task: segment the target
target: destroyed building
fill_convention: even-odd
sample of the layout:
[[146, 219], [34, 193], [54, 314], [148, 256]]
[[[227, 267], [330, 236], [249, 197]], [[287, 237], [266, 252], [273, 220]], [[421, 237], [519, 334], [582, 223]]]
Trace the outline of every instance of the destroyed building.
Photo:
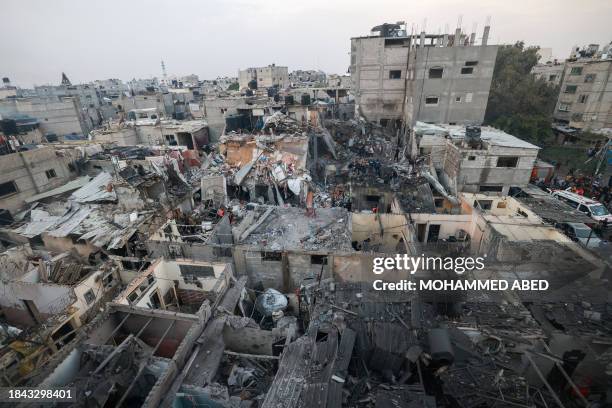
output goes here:
[[[10, 221], [10, 216], [16, 214], [24, 205], [29, 198], [57, 187], [64, 185], [79, 175], [79, 164], [83, 154], [76, 149], [58, 149], [48, 146], [42, 146], [32, 145], [29, 149], [21, 151], [12, 151], [7, 154], [0, 155], [0, 166], [3, 170], [0, 180], [0, 208], [11, 213], [2, 215], [3, 225]], [[9, 217], [7, 221], [3, 219]]]
[[409, 33], [403, 24], [384, 24], [373, 28], [370, 36], [351, 38], [351, 57], [350, 70], [353, 89], [360, 116], [384, 126], [401, 121], [411, 124], [415, 120], [433, 123], [447, 123], [480, 125], [484, 119], [498, 46], [488, 44], [490, 26], [485, 26], [481, 44], [476, 44], [476, 33], [466, 34], [458, 27], [454, 33], [439, 34]]
[[[68, 339], [29, 369], [27, 377], [11, 376], [17, 385], [75, 387], [81, 405], [164, 406], [199, 404], [214, 406], [364, 406], [488, 407], [502, 400], [520, 406], [553, 406], [560, 398], [567, 402], [580, 400], [572, 387], [588, 388], [593, 399], [602, 397], [609, 352], [605, 287], [594, 288], [609, 272], [598, 257], [557, 231], [549, 222], [571, 218], [571, 210], [539, 206], [535, 192], [517, 198], [473, 192], [447, 192], [432, 160], [395, 162], [396, 143], [386, 129], [356, 121], [345, 124], [331, 121], [328, 132], [319, 125], [302, 126], [278, 114], [271, 114], [260, 132], [229, 133], [222, 138], [218, 150], [197, 160], [169, 150], [160, 156], [141, 148], [103, 149], [87, 161], [105, 170], [76, 189], [62, 192], [70, 206], [49, 196], [40, 198], [20, 224], [2, 232], [10, 238], [31, 231], [30, 245], [70, 244], [82, 256], [106, 256], [114, 281], [123, 288], [91, 322], [57, 332]], [[487, 269], [468, 275], [474, 280], [545, 278], [552, 284], [550, 293], [499, 294], [486, 292], [447, 292], [373, 291], [373, 259], [396, 254], [451, 256], [487, 255]], [[34, 358], [12, 341], [11, 358], [21, 367]], [[69, 266], [49, 267], [50, 278], [73, 281]], [[384, 282], [412, 278], [408, 271], [385, 271]], [[352, 209], [347, 208], [338, 191], [348, 185]], [[450, 132], [437, 147], [457, 149]], [[422, 271], [415, 280], [438, 276], [439, 271]], [[29, 271], [27, 255], [14, 268]], [[308, 163], [315, 151], [322, 167]], [[574, 370], [556, 362], [578, 361]], [[497, 141], [483, 130], [482, 143]], [[296, 185], [299, 180], [300, 194], [288, 194]], [[572, 306], [557, 306], [562, 299], [570, 300]], [[529, 145], [527, 153], [537, 155], [537, 148]], [[575, 293], [569, 293], [573, 281], [579, 285]], [[542, 259], [540, 253], [550, 253], [554, 259]], [[576, 355], [578, 343], [586, 356]], [[29, 273], [40, 276], [41, 266]], [[59, 229], [68, 235], [55, 238]]]
[[153, 146], [172, 146], [183, 147], [190, 150], [200, 150], [209, 144], [208, 133], [208, 126], [206, 122], [201, 120], [185, 121], [159, 120], [154, 111], [140, 111], [135, 113], [134, 120], [126, 122], [112, 122], [105, 128], [94, 130], [91, 135], [93, 140], [98, 143], [113, 144], [120, 146], [134, 146], [138, 145]]
[[44, 322], [49, 317], [61, 314], [68, 310], [72, 310], [72, 317], [76, 327], [80, 326], [82, 317], [86, 320], [84, 316], [93, 305], [99, 302], [114, 285], [115, 277], [111, 269], [102, 267], [93, 263], [89, 265], [68, 253], [64, 253], [54, 256], [44, 252], [39, 258], [32, 252], [29, 246], [25, 246], [24, 251], [28, 252], [29, 261], [23, 270], [7, 269], [4, 273], [1, 288], [6, 295], [0, 301], [0, 307], [4, 317], [9, 324], [25, 327], [31, 327]]
[[[82, 103], [86, 103], [75, 96], [31, 96], [33, 97], [15, 98], [9, 98], [0, 100], [0, 116], [3, 118], [11, 118], [18, 114], [31, 116], [39, 121], [41, 132], [46, 136], [65, 137], [71, 135], [86, 135], [93, 127], [98, 125], [100, 120], [99, 117], [94, 120], [86, 114], [87, 110], [83, 108]], [[96, 116], [98, 115], [96, 110], [94, 110]]]
[[289, 76], [288, 69], [289, 68], [272, 64], [266, 67], [248, 68], [243, 70], [239, 70], [238, 77], [239, 86], [241, 90], [250, 88], [252, 89], [277, 87], [282, 88], [286, 88], [289, 84]]
[[[147, 270], [133, 278], [128, 284], [125, 290], [113, 301], [118, 304], [131, 305], [137, 307], [167, 310], [193, 314], [199, 309], [206, 299], [213, 305], [221, 299], [230, 286], [233, 275], [231, 264], [210, 263], [187, 260], [168, 260], [160, 259], [152, 264]], [[123, 273], [129, 275], [129, 270]]]
[[414, 132], [421, 139], [418, 143], [420, 154], [429, 156], [433, 165], [441, 175], [442, 182], [450, 191], [485, 192], [499, 193], [508, 196], [510, 189], [526, 187], [529, 183], [538, 152], [539, 147], [508, 134], [500, 130], [488, 127], [461, 127], [449, 125], [430, 125], [418, 122]]
[[4, 385], [12, 385], [20, 383], [43, 366], [51, 357], [74, 339], [78, 330], [95, 316], [100, 308], [117, 293], [119, 282], [116, 269], [111, 265], [102, 262], [99, 258], [86, 261], [76, 255], [68, 253], [55, 254], [44, 250], [33, 249], [28, 245], [21, 245], [1, 254], [2, 274], [0, 284], [5, 295], [0, 301], [0, 310], [4, 327], [13, 329], [2, 340], [2, 357], [0, 361]]
[[[78, 169], [19, 198], [0, 233], [0, 377], [5, 387], [71, 388], [77, 396], [70, 406], [276, 408], [284, 407], [373, 408], [604, 407], [612, 401], [612, 310], [610, 306], [610, 259], [563, 234], [555, 225], [564, 222], [590, 223], [589, 218], [529, 184], [540, 148], [496, 129], [481, 126], [498, 47], [488, 45], [488, 24], [479, 45], [474, 34], [409, 34], [401, 23], [376, 26], [377, 35], [351, 39], [352, 90], [346, 89], [345, 77], [327, 77], [331, 85], [319, 84], [324, 76], [296, 71], [292, 77], [301, 86], [290, 88], [286, 66], [240, 70], [239, 90], [228, 91], [235, 78], [202, 81], [196, 76], [165, 75], [162, 80], [133, 80], [125, 87], [113, 80], [98, 83], [102, 104], [117, 108], [116, 115], [90, 132], [91, 139], [41, 146]], [[431, 259], [458, 264], [473, 258], [483, 261], [483, 269], [449, 269], [441, 263], [408, 269], [386, 261]], [[542, 282], [549, 284], [547, 290], [494, 290], [491, 282]], [[38, 182], [43, 164], [55, 162], [50, 155], [23, 163]], [[405, 290], [402, 285], [432, 281], [457, 288]], [[31, 151], [12, 153], [20, 158]]]
[[193, 315], [167, 312], [162, 310], [149, 311], [117, 305], [112, 306], [78, 334], [78, 338], [54, 357], [51, 362], [31, 380], [30, 384], [51, 387], [73, 387], [77, 393], [76, 404], [83, 407], [94, 406], [157, 406], [169, 388], [177, 372], [182, 369], [192, 345], [210, 314], [210, 307], [206, 304]]

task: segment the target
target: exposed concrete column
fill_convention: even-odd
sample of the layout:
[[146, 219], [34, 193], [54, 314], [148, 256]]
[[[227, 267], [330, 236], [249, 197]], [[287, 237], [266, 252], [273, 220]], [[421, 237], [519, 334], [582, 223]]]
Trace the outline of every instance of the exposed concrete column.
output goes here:
[[424, 48], [425, 46], [425, 31], [421, 31], [420, 36], [420, 47]]
[[473, 32], [472, 34], [471, 32], [469, 44], [472, 46], [474, 45], [476, 36], [476, 33]]
[[490, 30], [490, 26], [488, 25], [484, 27], [484, 29], [482, 41], [482, 46], [486, 46], [488, 42], [488, 39]]
[[37, 184], [37, 183], [34, 177], [29, 163], [24, 156], [23, 152], [18, 152], [19, 155], [24, 166], [36, 192], [38, 195], [41, 191]]
[[461, 29], [459, 26], [455, 31], [453, 46], [459, 46], [461, 41]]
[[289, 266], [288, 253], [284, 251], [281, 255], [281, 260], [282, 282], [282, 288], [284, 293], [290, 292], [293, 286], [291, 280], [291, 276]]

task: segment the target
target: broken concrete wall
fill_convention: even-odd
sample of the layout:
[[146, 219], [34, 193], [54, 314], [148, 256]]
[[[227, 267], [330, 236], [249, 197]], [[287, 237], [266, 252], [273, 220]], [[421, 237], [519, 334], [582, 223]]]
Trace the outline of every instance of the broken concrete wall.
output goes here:
[[93, 140], [100, 143], [115, 144], [119, 146], [135, 146], [141, 143], [135, 127], [131, 126], [128, 127], [120, 128], [113, 131], [93, 131], [94, 136]]
[[54, 147], [46, 146], [27, 151], [4, 155], [0, 156], [0, 167], [2, 171], [0, 175], [0, 184], [7, 183], [13, 183], [14, 193], [7, 194], [0, 198], [0, 207], [8, 210], [14, 214], [25, 205], [25, 200], [35, 195], [61, 186], [77, 176], [77, 172], [70, 169], [69, 164], [78, 159], [80, 155], [76, 149], [72, 150], [63, 149], [61, 157]]
[[393, 193], [388, 190], [388, 186], [385, 188], [361, 185], [363, 186], [356, 185], [351, 186], [352, 204], [352, 210], [356, 212], [363, 210], [371, 210], [376, 207], [378, 212], [391, 212], [391, 205], [393, 198]]
[[450, 140], [446, 140], [441, 169], [448, 175], [451, 177], [457, 177], [459, 174], [462, 158], [460, 149]]
[[[242, 136], [229, 137], [219, 145], [219, 150], [221, 154], [225, 156], [225, 162], [231, 166], [242, 167], [256, 159], [260, 154], [272, 160], [281, 160], [287, 164], [292, 163], [295, 169], [305, 170], [306, 166], [308, 147], [308, 137], [302, 136], [285, 136], [281, 138], [265, 136], [258, 136], [240, 135]], [[274, 152], [262, 151], [258, 143], [272, 144]]]
[[159, 378], [151, 390], [142, 407], [159, 407], [162, 400], [166, 395], [170, 389], [173, 381], [180, 370], [184, 367], [187, 360], [192, 351], [197, 339], [201, 335], [204, 328], [210, 319], [211, 313], [210, 303], [204, 302], [196, 314], [198, 320], [193, 323], [181, 342], [174, 355], [171, 362], [170, 368], [164, 377]]
[[289, 292], [299, 287], [304, 280], [317, 278], [323, 270], [323, 279], [331, 276], [331, 256], [326, 253], [285, 251], [286, 252], [264, 252], [246, 247], [239, 246], [234, 248], [234, 263], [237, 276], [247, 276], [249, 285], [254, 285], [261, 282], [266, 288], [270, 287], [283, 292]]
[[45, 380], [43, 384], [53, 387], [57, 387], [65, 385], [71, 382], [71, 381], [78, 373], [81, 366], [81, 360], [83, 353], [83, 347], [76, 347], [70, 351], [68, 355], [57, 366]]
[[210, 240], [211, 244], [212, 243], [223, 245], [228, 245], [227, 249], [231, 251], [231, 246], [234, 242], [232, 231], [232, 226], [229, 221], [229, 217], [226, 215], [218, 222], [213, 235]]
[[249, 327], [235, 328], [226, 323], [223, 330], [223, 337], [227, 349], [235, 352], [262, 355], [273, 355], [273, 345], [280, 337], [278, 332]]
[[217, 176], [205, 176], [201, 178], [201, 192], [203, 201], [207, 200], [211, 200], [218, 206], [227, 204], [227, 186], [225, 177], [222, 175]]
[[249, 163], [253, 160], [253, 153], [257, 146], [255, 140], [228, 140], [228, 141], [219, 145], [219, 150], [221, 154], [225, 156], [225, 162], [231, 166], [243, 166]]
[[226, 124], [225, 120], [225, 116], [235, 114], [238, 112], [237, 107], [245, 103], [246, 98], [238, 97], [219, 97], [212, 99], [205, 99], [203, 102], [205, 114], [209, 127], [209, 136], [211, 141], [218, 141], [223, 132]]
[[192, 138], [194, 149], [198, 150], [209, 144], [209, 131], [208, 127], [204, 127], [199, 129], [192, 132]]
[[304, 254], [291, 252], [287, 254], [289, 271], [289, 290], [297, 288], [306, 280], [315, 280], [322, 274], [322, 280], [331, 277], [331, 263], [332, 255], [308, 253]]
[[42, 233], [41, 235], [46, 249], [55, 252], [69, 252], [74, 249], [81, 257], [88, 258], [91, 253], [99, 251], [99, 248], [96, 247], [89, 242], [85, 242], [81, 241], [77, 242], [70, 237], [56, 237], [52, 236], [47, 233]]
[[180, 301], [180, 304], [189, 305], [193, 305], [200, 306], [205, 299], [206, 301], [206, 293], [202, 291], [196, 290], [186, 289], [176, 288], [176, 293]]
[[451, 194], [456, 194], [457, 191], [460, 191], [459, 185], [460, 169], [462, 157], [460, 149], [451, 142], [447, 140], [446, 143], [440, 175], [440, 182], [449, 190]]
[[[178, 281], [178, 289], [183, 289], [204, 292], [219, 292], [225, 290], [229, 282], [229, 278], [232, 274], [231, 265], [216, 263], [212, 264], [199, 262], [191, 260], [171, 261], [162, 260], [157, 266], [154, 266], [154, 275], [158, 280], [167, 281]], [[199, 285], [187, 280], [190, 275], [199, 282]], [[214, 276], [204, 276], [210, 269]], [[189, 268], [189, 272], [183, 269]]]
[[[84, 279], [77, 284], [73, 288], [76, 299], [74, 305], [77, 309], [77, 313], [76, 316], [80, 318], [86, 314], [91, 307], [92, 307], [103, 298], [107, 290], [106, 285], [102, 278], [106, 273], [103, 271], [97, 271], [90, 274]], [[93, 298], [89, 297], [93, 293]], [[84, 294], [88, 294], [87, 298]]]
[[165, 145], [166, 142], [163, 136], [160, 126], [156, 125], [136, 125], [136, 130], [138, 137], [139, 144], [148, 145], [150, 146]]
[[283, 273], [283, 266], [281, 260], [269, 260], [259, 251], [248, 248], [240, 247], [234, 247], [234, 256], [237, 276], [248, 276], [249, 285], [253, 285], [261, 282], [265, 288], [271, 287], [282, 291], [284, 286]]
[[497, 252], [501, 250], [503, 253], [503, 249], [502, 247], [505, 241], [503, 236], [488, 225], [485, 225], [481, 238], [478, 245], [479, 249], [479, 253], [486, 254], [490, 259], [494, 259], [498, 257], [498, 255], [502, 257], [502, 259], [505, 258], [502, 254]]
[[29, 244], [24, 244], [26, 245], [17, 246], [0, 253], [0, 280], [8, 280], [17, 279], [33, 267], [28, 259], [33, 256], [33, 251]]
[[[220, 260], [219, 257], [223, 253], [215, 246], [191, 242], [177, 242], [150, 240], [147, 240], [145, 244], [151, 257], [155, 258], [159, 258], [163, 257], [167, 259], [174, 259], [179, 258], [192, 259], [198, 261], [211, 261]], [[228, 257], [222, 257], [225, 259], [231, 259], [231, 250]]]
[[128, 284], [140, 274], [140, 272], [136, 270], [133, 270], [121, 268], [119, 271], [119, 275], [121, 282], [121, 284], [126, 285]]
[[68, 286], [46, 283], [34, 283], [15, 281], [0, 281], [0, 291], [3, 295], [0, 298], [0, 306], [7, 321], [12, 325], [25, 326], [33, 326], [51, 316], [65, 312], [69, 306], [75, 302], [76, 297], [72, 288]]
[[473, 223], [474, 217], [470, 214], [460, 214], [456, 215], [444, 214], [411, 214], [411, 216], [417, 226], [419, 225], [425, 225], [425, 230], [424, 237], [427, 239], [430, 227], [433, 225], [439, 226], [439, 230], [438, 239], [447, 239], [451, 236], [457, 237], [460, 233], [461, 230], [469, 234], [473, 231]]
[[406, 217], [399, 214], [376, 214], [354, 213], [351, 216], [352, 230], [352, 241], [356, 241], [363, 250], [392, 253], [402, 253], [406, 251], [403, 242], [410, 242], [410, 234]]
[[[507, 196], [509, 187], [516, 186], [520, 187], [528, 185], [537, 155], [538, 150], [534, 148], [520, 148], [492, 145], [486, 150], [472, 150], [463, 148], [458, 165], [460, 169], [457, 180], [459, 191], [478, 192], [482, 186], [503, 186], [502, 194]], [[498, 166], [498, 160], [504, 157], [516, 157], [518, 160], [515, 166], [511, 167]], [[447, 153], [447, 161], [449, 156]]]
[[123, 185], [115, 183], [114, 186], [114, 190], [117, 196], [118, 204], [121, 209], [130, 211], [131, 210], [140, 210], [145, 208], [145, 203], [141, 196], [140, 192], [134, 188], [128, 185]]

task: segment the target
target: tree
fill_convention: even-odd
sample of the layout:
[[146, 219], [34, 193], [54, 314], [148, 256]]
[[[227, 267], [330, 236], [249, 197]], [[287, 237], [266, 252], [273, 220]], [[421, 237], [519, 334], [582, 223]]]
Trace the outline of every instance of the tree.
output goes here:
[[237, 82], [233, 82], [235, 83], [230, 84], [228, 88], [228, 90], [233, 91], [239, 90], [239, 83]]
[[551, 122], [559, 91], [559, 87], [551, 86], [543, 80], [538, 80], [530, 73], [533, 66], [537, 64], [539, 56], [536, 54], [540, 47], [526, 47], [522, 41], [512, 45], [504, 45], [499, 48], [494, 70], [485, 118], [485, 124], [499, 128], [518, 137], [537, 143], [545, 143], [552, 138]]

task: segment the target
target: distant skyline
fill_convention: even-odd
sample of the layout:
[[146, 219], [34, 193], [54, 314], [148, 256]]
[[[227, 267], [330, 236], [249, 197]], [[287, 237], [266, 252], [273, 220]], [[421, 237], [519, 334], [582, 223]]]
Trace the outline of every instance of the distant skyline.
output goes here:
[[125, 0], [3, 0], [0, 4], [3, 18], [0, 27], [0, 77], [9, 77], [14, 85], [25, 87], [48, 84], [59, 85], [63, 71], [73, 83], [89, 82], [98, 79], [118, 78], [125, 81], [135, 78], [162, 77], [160, 61], [164, 60], [169, 75], [197, 74], [201, 79], [213, 79], [219, 76], [236, 76], [239, 69], [272, 64], [288, 66], [290, 71], [298, 69], [320, 69], [328, 73], [344, 74], [348, 70], [351, 37], [367, 35], [372, 27], [387, 22], [403, 21], [433, 33], [455, 30], [460, 15], [464, 32], [472, 32], [474, 25], [479, 39], [487, 18], [491, 18], [490, 44], [507, 44], [522, 40], [527, 44], [551, 48], [555, 57], [566, 58], [572, 46], [596, 43], [602, 46], [612, 40], [612, 32], [609, 21], [612, 16], [612, 2], [608, 0], [518, 0], [512, 1], [490, 0], [470, 1], [435, 0], [427, 1], [387, 0], [368, 1], [354, 0], [314, 0], [306, 1], [284, 0], [149, 0], [145, 1]]

